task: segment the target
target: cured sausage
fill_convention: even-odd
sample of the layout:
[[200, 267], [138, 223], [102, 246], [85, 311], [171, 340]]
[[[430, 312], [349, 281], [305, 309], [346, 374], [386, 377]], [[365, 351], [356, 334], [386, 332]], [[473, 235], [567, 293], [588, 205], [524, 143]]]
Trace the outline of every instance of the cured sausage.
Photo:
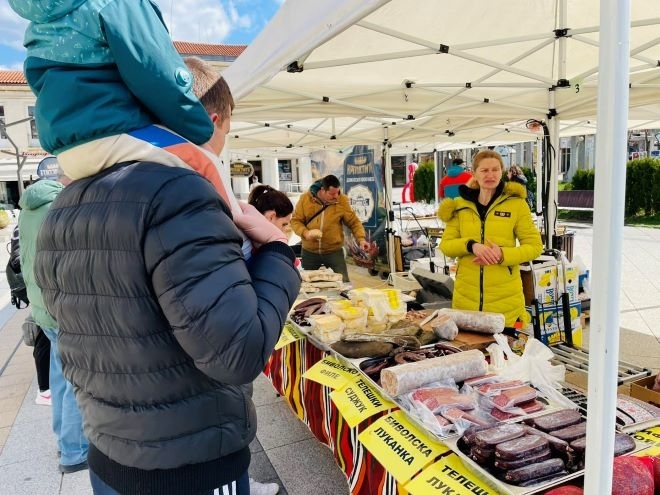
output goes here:
[[550, 458], [552, 454], [549, 448], [545, 449], [535, 454], [520, 459], [512, 460], [508, 460], [496, 458], [494, 464], [495, 467], [503, 470], [507, 470], [516, 469], [525, 465], [543, 461]]
[[504, 330], [505, 322], [505, 318], [503, 314], [490, 312], [463, 310], [452, 309], [444, 308], [438, 312], [449, 315], [460, 330], [464, 330], [491, 334], [500, 333]]
[[505, 480], [515, 484], [520, 484], [520, 483], [535, 479], [548, 476], [563, 471], [565, 466], [563, 460], [556, 458], [551, 458], [540, 462], [534, 463], [506, 472], [504, 476]]
[[475, 349], [457, 353], [405, 364], [385, 369], [381, 372], [381, 384], [384, 390], [392, 396], [397, 396], [411, 391], [433, 382], [452, 378], [456, 382], [460, 382], [466, 379], [485, 374], [488, 366], [483, 353], [478, 350]]
[[586, 430], [587, 422], [582, 422], [571, 426], [557, 430], [552, 431], [552, 435], [565, 441], [570, 442], [586, 435]]
[[526, 435], [497, 444], [495, 450], [495, 456], [502, 459], [509, 460], [514, 460], [532, 456], [549, 449], [549, 443], [547, 439], [534, 435]]
[[532, 422], [535, 427], [545, 432], [549, 432], [576, 424], [582, 421], [582, 416], [579, 411], [571, 409], [563, 409], [558, 411], [534, 418]]
[[481, 431], [476, 434], [474, 438], [474, 442], [478, 447], [494, 448], [497, 444], [523, 436], [525, 432], [524, 426], [517, 424], [503, 424]]

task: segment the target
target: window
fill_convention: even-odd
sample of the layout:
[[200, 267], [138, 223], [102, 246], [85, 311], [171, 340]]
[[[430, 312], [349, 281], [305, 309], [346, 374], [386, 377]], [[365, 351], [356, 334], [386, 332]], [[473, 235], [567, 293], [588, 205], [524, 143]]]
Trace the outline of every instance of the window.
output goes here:
[[392, 187], [404, 187], [407, 181], [406, 160], [406, 156], [391, 156], [392, 178]]
[[5, 119], [4, 106], [0, 106], [0, 124], [1, 122], [2, 126], [0, 129], [0, 139], [5, 140], [8, 138], [7, 133], [6, 135], [4, 124], [5, 126]]
[[34, 111], [35, 107], [33, 106], [28, 106], [28, 116], [31, 117], [30, 124], [30, 135], [32, 140], [38, 142], [39, 138], [34, 117]]
[[571, 161], [571, 148], [561, 148], [560, 163], [560, 173], [567, 173], [570, 167]]

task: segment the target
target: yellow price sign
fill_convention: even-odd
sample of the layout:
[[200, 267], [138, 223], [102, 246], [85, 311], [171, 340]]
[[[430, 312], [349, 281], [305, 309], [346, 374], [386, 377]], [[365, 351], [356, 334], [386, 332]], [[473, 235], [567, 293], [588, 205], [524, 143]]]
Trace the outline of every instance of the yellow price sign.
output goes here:
[[447, 446], [436, 440], [422, 429], [411, 422], [404, 411], [399, 410], [391, 413], [377, 421], [359, 435], [358, 439], [365, 447], [392, 475], [397, 481], [404, 483], [439, 457], [450, 450]]
[[297, 329], [289, 322], [287, 322], [284, 327], [279, 339], [275, 346], [275, 350], [280, 349], [298, 340], [306, 338], [306, 335], [301, 331]]
[[399, 407], [388, 399], [385, 399], [379, 391], [361, 375], [346, 383], [343, 387], [332, 392], [330, 396], [332, 400], [350, 427], [354, 427], [367, 418], [379, 412]]
[[304, 373], [303, 377], [321, 384], [335, 390], [345, 385], [349, 381], [353, 381], [355, 377], [360, 376], [360, 371], [351, 365], [340, 360], [333, 356], [327, 356], [322, 359]]
[[647, 428], [631, 434], [632, 438], [638, 441], [643, 442], [649, 444], [649, 448], [643, 450], [641, 455], [658, 455], [660, 452], [660, 425], [659, 426]]
[[492, 495], [496, 495], [501, 492], [493, 488], [482, 478], [469, 469], [456, 454], [453, 453], [444, 457], [423, 471], [404, 486], [411, 495], [427, 495], [433, 493], [439, 493]]

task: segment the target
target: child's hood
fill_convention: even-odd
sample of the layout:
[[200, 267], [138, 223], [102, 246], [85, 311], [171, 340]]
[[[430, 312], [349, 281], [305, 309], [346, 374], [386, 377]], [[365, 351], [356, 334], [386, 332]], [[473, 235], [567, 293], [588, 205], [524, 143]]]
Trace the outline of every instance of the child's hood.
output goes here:
[[51, 22], [60, 18], [70, 13], [88, 0], [33, 0], [29, 1], [23, 0], [9, 0], [9, 4], [14, 11], [22, 17], [32, 22], [39, 23]]

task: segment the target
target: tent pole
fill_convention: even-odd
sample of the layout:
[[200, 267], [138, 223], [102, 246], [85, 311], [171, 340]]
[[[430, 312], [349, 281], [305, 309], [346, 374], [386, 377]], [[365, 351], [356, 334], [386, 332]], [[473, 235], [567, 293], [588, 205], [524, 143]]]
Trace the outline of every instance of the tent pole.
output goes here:
[[[555, 234], [557, 211], [556, 207], [557, 203], [557, 195], [558, 172], [561, 161], [560, 160], [561, 150], [560, 150], [559, 127], [559, 121], [557, 116], [549, 118], [548, 127], [551, 146], [550, 157], [547, 157], [550, 164], [550, 174], [548, 188], [548, 194], [546, 207], [547, 225], [545, 235], [545, 243], [547, 249], [552, 249], [553, 245], [553, 238]], [[549, 110], [555, 110], [555, 91], [549, 91]]]
[[592, 316], [590, 325], [588, 387], [589, 409], [594, 414], [588, 414], [585, 484], [585, 494], [611, 493], [612, 475], [611, 465], [614, 451], [615, 409], [617, 394], [617, 369], [619, 354], [620, 294], [621, 277], [627, 148], [627, 119], [621, 117], [627, 115], [629, 102], [630, 0], [600, 0], [600, 34], [598, 103], [596, 161], [598, 168], [595, 180], [593, 237], [598, 249], [593, 249]]
[[392, 170], [390, 148], [390, 144], [388, 136], [388, 128], [384, 127], [383, 131], [382, 154], [383, 158], [384, 176], [385, 197], [388, 204], [386, 204], [387, 213], [386, 217], [387, 247], [388, 261], [390, 273], [396, 273], [394, 231], [392, 228], [393, 213], [392, 182]]

